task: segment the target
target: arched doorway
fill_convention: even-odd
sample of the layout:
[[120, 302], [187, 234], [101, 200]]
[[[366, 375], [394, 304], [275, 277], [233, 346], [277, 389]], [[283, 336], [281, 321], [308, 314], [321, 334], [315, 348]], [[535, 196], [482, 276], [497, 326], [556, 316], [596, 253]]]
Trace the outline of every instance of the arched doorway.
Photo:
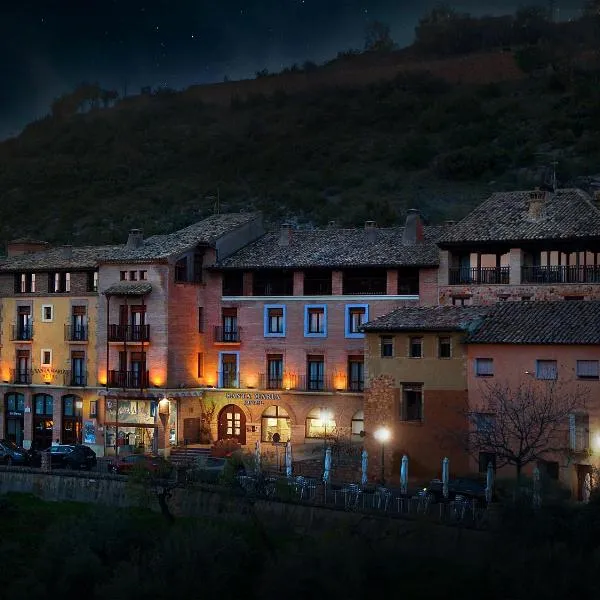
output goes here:
[[223, 408], [219, 414], [218, 423], [218, 439], [235, 439], [240, 445], [245, 445], [246, 441], [246, 418], [242, 409], [235, 405], [228, 405]]
[[272, 442], [274, 434], [279, 434], [279, 439], [282, 443], [291, 440], [291, 425], [289, 415], [285, 409], [279, 406], [275, 405], [267, 408], [263, 413], [261, 417], [261, 441], [266, 442]]
[[52, 443], [53, 421], [53, 397], [48, 394], [37, 394], [33, 396], [34, 408], [34, 415], [33, 424], [34, 428], [33, 443], [34, 450], [45, 450], [50, 447]]
[[24, 418], [25, 398], [23, 394], [17, 393], [7, 393], [5, 396], [5, 435], [7, 440], [13, 442], [18, 446], [22, 446], [24, 435]]
[[62, 421], [61, 442], [64, 444], [74, 444], [81, 443], [82, 413], [82, 398], [75, 395], [66, 395], [62, 397]]

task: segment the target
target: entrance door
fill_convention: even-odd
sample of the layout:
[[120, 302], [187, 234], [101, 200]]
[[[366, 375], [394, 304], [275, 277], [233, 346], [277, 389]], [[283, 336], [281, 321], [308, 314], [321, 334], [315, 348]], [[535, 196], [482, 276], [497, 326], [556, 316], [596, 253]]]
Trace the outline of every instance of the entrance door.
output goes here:
[[243, 446], [246, 442], [246, 419], [242, 410], [238, 407], [234, 405], [228, 405], [222, 409], [219, 415], [218, 424], [218, 433], [219, 439], [234, 439]]
[[200, 432], [201, 418], [185, 418], [183, 425], [183, 431], [184, 439], [186, 443], [193, 444], [200, 442]]

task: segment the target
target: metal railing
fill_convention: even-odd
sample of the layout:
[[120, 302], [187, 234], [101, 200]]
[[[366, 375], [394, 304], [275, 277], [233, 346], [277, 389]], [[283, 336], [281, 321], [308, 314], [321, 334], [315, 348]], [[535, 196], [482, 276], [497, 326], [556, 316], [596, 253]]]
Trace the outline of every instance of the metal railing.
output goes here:
[[547, 284], [568, 283], [600, 283], [600, 266], [565, 266], [552, 265], [548, 266], [525, 266], [521, 267], [521, 283]]
[[32, 383], [32, 370], [28, 369], [11, 369], [10, 374], [10, 379], [13, 384], [21, 384], [28, 385]]
[[350, 378], [348, 383], [347, 390], [350, 391], [356, 392], [360, 392], [364, 391], [364, 378]]
[[150, 325], [124, 325], [110, 324], [108, 332], [108, 342], [149, 342], [150, 338]]
[[11, 341], [31, 341], [33, 338], [33, 325], [24, 325], [20, 324], [18, 325], [12, 325], [11, 330]]
[[220, 343], [241, 343], [241, 333], [242, 329], [238, 327], [234, 329], [226, 328], [217, 325], [214, 329], [214, 338], [215, 342]]
[[65, 327], [65, 341], [88, 341], [88, 325], [76, 325], [66, 324]]
[[471, 284], [494, 285], [499, 284], [508, 285], [510, 282], [510, 267], [507, 266], [503, 267], [462, 267], [449, 269], [449, 285]]
[[269, 374], [261, 373], [259, 376], [259, 388], [261, 389], [284, 390], [284, 376], [274, 376]]
[[87, 386], [88, 373], [77, 373], [70, 371], [66, 371], [63, 376], [63, 382], [65, 386], [78, 387], [83, 387]]
[[217, 387], [222, 388], [231, 389], [236, 389], [240, 387], [240, 383], [239, 372], [231, 371], [217, 371]]
[[149, 371], [130, 371], [110, 370], [108, 373], [108, 383], [109, 387], [139, 389], [148, 387], [149, 377]]

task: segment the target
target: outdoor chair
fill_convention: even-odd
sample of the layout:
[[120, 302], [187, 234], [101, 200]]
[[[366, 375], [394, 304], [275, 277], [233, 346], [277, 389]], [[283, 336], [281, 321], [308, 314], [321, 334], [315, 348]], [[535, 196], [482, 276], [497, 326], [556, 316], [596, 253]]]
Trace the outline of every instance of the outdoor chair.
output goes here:
[[392, 492], [388, 489], [384, 487], [377, 487], [374, 497], [374, 502], [379, 510], [383, 507], [383, 511], [387, 511], [390, 502], [392, 497]]
[[361, 487], [357, 484], [350, 484], [341, 490], [344, 495], [344, 502], [345, 508], [356, 508], [358, 505], [359, 498], [362, 492]]

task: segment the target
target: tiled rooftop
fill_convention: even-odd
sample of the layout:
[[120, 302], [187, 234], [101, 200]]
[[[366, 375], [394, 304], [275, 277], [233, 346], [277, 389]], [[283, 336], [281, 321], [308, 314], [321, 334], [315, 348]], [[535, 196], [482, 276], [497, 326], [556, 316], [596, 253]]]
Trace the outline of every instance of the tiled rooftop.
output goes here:
[[483, 319], [477, 329], [468, 336], [467, 343], [498, 344], [600, 344], [600, 301], [558, 301], [552, 302], [536, 301], [534, 302], [502, 302], [494, 306]]
[[564, 189], [553, 192], [548, 192], [538, 218], [532, 218], [529, 214], [529, 203], [530, 191], [503, 192], [495, 193], [455, 225], [447, 229], [440, 239], [440, 245], [463, 243], [501, 242], [535, 240], [561, 240], [579, 238], [600, 238], [600, 212], [591, 199], [584, 191], [577, 189]]
[[348, 229], [338, 229], [334, 228], [307, 230], [292, 230], [289, 245], [280, 245], [279, 240], [280, 232], [272, 232], [253, 242], [219, 263], [218, 267], [255, 269], [264, 268], [346, 267], [393, 266], [437, 266], [439, 262], [439, 253], [436, 242], [445, 228], [442, 226], [425, 226], [424, 231], [424, 241], [410, 245], [403, 245], [402, 241], [404, 228], [375, 228], [374, 239], [370, 239], [371, 233], [364, 228]]
[[367, 332], [421, 331], [454, 331], [469, 330], [477, 325], [490, 309], [490, 307], [476, 306], [461, 307], [455, 306], [412, 306], [410, 307], [400, 307], [391, 312], [364, 325], [363, 329]]
[[113, 245], [111, 246], [89, 246], [68, 248], [62, 247], [54, 247], [43, 251], [18, 255], [10, 257], [6, 257], [0, 261], [0, 271], [23, 271], [35, 269], [41, 270], [64, 269], [91, 269], [98, 265], [99, 260], [118, 252], [124, 245]]
[[106, 289], [104, 293], [105, 295], [124, 296], [144, 296], [148, 294], [152, 291], [152, 285], [148, 282], [120, 282], [113, 285]]

